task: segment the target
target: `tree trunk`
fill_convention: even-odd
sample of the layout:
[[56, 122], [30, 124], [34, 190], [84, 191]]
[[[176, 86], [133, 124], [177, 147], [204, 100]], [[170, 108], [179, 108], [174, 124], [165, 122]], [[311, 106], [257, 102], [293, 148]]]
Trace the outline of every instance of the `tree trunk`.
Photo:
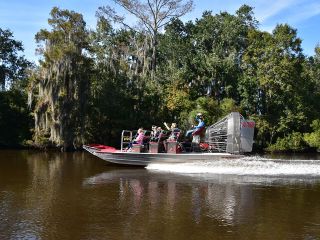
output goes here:
[[155, 31], [153, 36], [152, 39], [152, 79], [156, 78], [155, 77], [156, 70], [157, 64], [157, 55], [156, 57], [157, 51], [157, 32]]

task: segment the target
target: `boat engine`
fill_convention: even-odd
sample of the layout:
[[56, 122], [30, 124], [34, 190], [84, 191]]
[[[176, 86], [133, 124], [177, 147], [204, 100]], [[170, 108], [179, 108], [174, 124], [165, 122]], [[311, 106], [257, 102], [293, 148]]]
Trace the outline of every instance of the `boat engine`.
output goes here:
[[206, 129], [206, 140], [204, 141], [208, 143], [208, 151], [213, 152], [225, 152], [235, 154], [243, 153], [252, 151], [254, 132], [255, 122], [246, 120], [244, 118], [239, 112], [233, 112], [228, 115]]

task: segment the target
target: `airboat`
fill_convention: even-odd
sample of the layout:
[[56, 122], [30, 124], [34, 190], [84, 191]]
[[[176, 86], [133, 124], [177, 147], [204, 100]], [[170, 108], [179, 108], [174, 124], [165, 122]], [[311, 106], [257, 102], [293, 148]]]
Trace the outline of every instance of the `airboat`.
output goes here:
[[111, 163], [126, 165], [145, 166], [151, 163], [171, 163], [208, 162], [218, 160], [225, 160], [240, 159], [247, 153], [252, 151], [255, 122], [245, 119], [239, 112], [233, 112], [213, 124], [197, 134], [193, 135], [189, 141], [181, 140], [180, 132], [177, 132], [175, 138], [171, 138], [168, 132], [162, 131], [156, 140], [150, 137], [150, 131], [145, 133], [145, 138], [142, 144], [132, 144], [135, 135], [135, 131], [127, 130], [123, 130], [121, 136], [121, 148], [117, 149], [113, 147], [97, 144], [83, 145], [84, 149], [95, 156]]

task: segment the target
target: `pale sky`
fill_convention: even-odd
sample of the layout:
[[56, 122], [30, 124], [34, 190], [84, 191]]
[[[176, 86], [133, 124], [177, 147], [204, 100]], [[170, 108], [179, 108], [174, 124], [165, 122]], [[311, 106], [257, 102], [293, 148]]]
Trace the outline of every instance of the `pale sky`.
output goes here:
[[[320, 0], [249, 0], [245, 1], [241, 0], [194, 0], [195, 6], [194, 10], [190, 13], [183, 17], [183, 20], [194, 20], [201, 17], [202, 13], [206, 10], [210, 10], [214, 13], [218, 13], [221, 11], [227, 11], [232, 14], [242, 5], [246, 4], [254, 7], [255, 16], [260, 23], [259, 29], [271, 32], [278, 23], [287, 23], [298, 30], [298, 36], [303, 40], [302, 45], [305, 54], [309, 56], [313, 55], [315, 46], [320, 42]], [[48, 28], [47, 21], [50, 10], [55, 6], [64, 9], [73, 10], [82, 14], [89, 27], [94, 28], [96, 22], [95, 13], [99, 6], [108, 5], [115, 6], [112, 0], [22, 0], [0, 0], [0, 28], [5, 29], [10, 29], [13, 33], [16, 40], [22, 41], [25, 49], [24, 55], [30, 60], [35, 61], [39, 58], [35, 54], [36, 44], [34, 38], [35, 34], [42, 28]]]

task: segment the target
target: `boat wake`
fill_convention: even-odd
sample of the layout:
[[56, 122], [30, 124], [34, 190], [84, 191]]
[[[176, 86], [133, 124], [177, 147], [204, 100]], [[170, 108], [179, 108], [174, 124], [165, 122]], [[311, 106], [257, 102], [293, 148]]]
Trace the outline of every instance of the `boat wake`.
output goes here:
[[186, 174], [214, 174], [231, 175], [254, 176], [279, 176], [288, 177], [290, 176], [295, 177], [299, 176], [310, 177], [320, 177], [320, 160], [293, 160], [271, 159], [254, 156], [255, 157], [247, 157], [236, 160], [225, 160], [201, 162], [195, 162], [176, 164], [150, 164], [146, 167], [148, 170]]
[[288, 185], [295, 186], [320, 184], [320, 160], [294, 160], [272, 159], [260, 157], [247, 157], [236, 160], [228, 160], [205, 162], [176, 163], [168, 164], [163, 163], [157, 164], [156, 163], [150, 164], [144, 169], [131, 168], [127, 169], [120, 168], [101, 173], [84, 180], [84, 185], [88, 186], [104, 184], [126, 180], [139, 180], [143, 182], [173, 182], [186, 184], [187, 183], [195, 183], [204, 184], [202, 183], [241, 185], [254, 185], [263, 186]]

